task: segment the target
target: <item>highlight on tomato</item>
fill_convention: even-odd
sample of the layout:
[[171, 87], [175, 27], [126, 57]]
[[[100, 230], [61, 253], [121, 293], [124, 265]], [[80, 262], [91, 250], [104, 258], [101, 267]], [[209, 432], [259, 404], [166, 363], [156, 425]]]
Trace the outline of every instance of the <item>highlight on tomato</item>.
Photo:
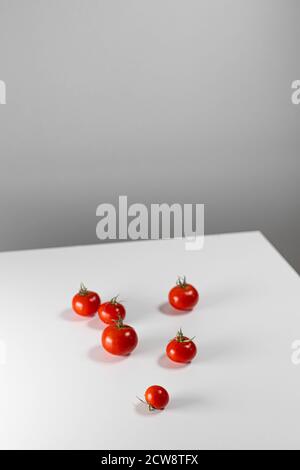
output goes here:
[[191, 310], [195, 307], [199, 300], [199, 296], [198, 292], [195, 287], [190, 284], [186, 282], [186, 276], [182, 277], [179, 277], [175, 286], [170, 290], [169, 295], [169, 302], [172, 306], [174, 308], [178, 310], [187, 311]]
[[120, 317], [123, 321], [126, 315], [126, 310], [124, 306], [119, 302], [118, 301], [118, 296], [115, 296], [108, 302], [103, 303], [99, 306], [98, 311], [99, 318], [105, 323], [108, 324], [114, 324]]
[[79, 315], [87, 317], [95, 315], [100, 305], [101, 301], [99, 295], [95, 292], [88, 290], [83, 283], [81, 283], [79, 292], [73, 297], [72, 304], [73, 311]]
[[123, 324], [123, 320], [120, 316], [119, 319], [110, 325], [105, 328], [102, 334], [102, 345], [106, 351], [114, 355], [125, 356], [130, 354], [136, 347], [138, 343], [138, 337], [136, 332], [131, 326]]
[[180, 329], [177, 334], [175, 338], [170, 341], [167, 346], [166, 351], [167, 356], [173, 361], [179, 363], [190, 363], [195, 357], [197, 353], [197, 348], [193, 340], [194, 338], [190, 339], [183, 335], [182, 329]]
[[148, 388], [147, 389], [144, 395], [145, 397], [145, 401], [138, 398], [141, 402], [148, 406], [149, 411], [162, 410], [164, 410], [168, 404], [170, 399], [169, 395], [166, 389], [161, 386], [157, 385], [153, 385]]

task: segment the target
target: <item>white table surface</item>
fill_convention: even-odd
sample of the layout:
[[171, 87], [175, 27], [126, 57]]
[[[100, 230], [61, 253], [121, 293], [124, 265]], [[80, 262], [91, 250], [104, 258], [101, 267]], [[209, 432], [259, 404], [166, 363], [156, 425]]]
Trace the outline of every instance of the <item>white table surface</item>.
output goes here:
[[[151, 241], [41, 250], [0, 254], [0, 278], [1, 294], [0, 339], [6, 347], [6, 361], [0, 365], [0, 448], [176, 449], [300, 448], [300, 368], [291, 363], [291, 343], [300, 337], [299, 276], [259, 232], [206, 237], [204, 250], [197, 252], [185, 251], [183, 241]], [[104, 301], [118, 294], [126, 301], [127, 322], [136, 328], [140, 341], [137, 350], [128, 358], [116, 358], [105, 353], [100, 346], [102, 325], [97, 317], [87, 320], [76, 316], [70, 309], [71, 298], [81, 281], [99, 292]], [[199, 305], [192, 313], [172, 315], [164, 303], [177, 275], [183, 275], [198, 288], [201, 298]], [[186, 335], [195, 336], [199, 351], [197, 359], [188, 367], [173, 367], [163, 356], [165, 345], [181, 326]], [[171, 401], [168, 409], [161, 413], [147, 413], [137, 402], [136, 395], [143, 396], [144, 389], [153, 384], [161, 384], [169, 390]]]

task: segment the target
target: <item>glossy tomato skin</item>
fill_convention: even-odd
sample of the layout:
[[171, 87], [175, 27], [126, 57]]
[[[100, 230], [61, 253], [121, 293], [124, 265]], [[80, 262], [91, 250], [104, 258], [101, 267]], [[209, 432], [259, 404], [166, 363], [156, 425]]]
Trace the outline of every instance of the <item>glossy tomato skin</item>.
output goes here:
[[124, 319], [126, 315], [126, 311], [124, 307], [121, 303], [109, 301], [104, 303], [99, 306], [98, 311], [99, 318], [105, 323], [108, 324], [115, 324], [115, 323], [119, 318]]
[[190, 284], [183, 284], [181, 285], [177, 285], [170, 290], [169, 295], [169, 302], [172, 306], [174, 308], [178, 310], [187, 311], [192, 310], [197, 304], [199, 300], [199, 295], [197, 290]]
[[138, 343], [138, 337], [136, 331], [130, 326], [121, 324], [123, 325], [121, 327], [116, 324], [107, 326], [104, 330], [102, 334], [102, 344], [105, 350], [110, 353], [114, 355], [125, 356], [130, 354], [136, 347]]
[[73, 298], [72, 303], [73, 311], [82, 316], [86, 316], [86, 317], [95, 315], [100, 305], [101, 301], [99, 296], [96, 292], [88, 291], [83, 285], [80, 290]]
[[166, 353], [169, 358], [173, 361], [179, 363], [190, 363], [195, 357], [197, 353], [197, 348], [194, 342], [183, 335], [182, 340], [179, 341], [177, 337], [170, 341], [166, 349]]
[[162, 410], [165, 409], [169, 402], [169, 395], [167, 391], [167, 390], [162, 387], [157, 385], [153, 385], [148, 388], [145, 393], [145, 399], [147, 404], [149, 405], [150, 409]]

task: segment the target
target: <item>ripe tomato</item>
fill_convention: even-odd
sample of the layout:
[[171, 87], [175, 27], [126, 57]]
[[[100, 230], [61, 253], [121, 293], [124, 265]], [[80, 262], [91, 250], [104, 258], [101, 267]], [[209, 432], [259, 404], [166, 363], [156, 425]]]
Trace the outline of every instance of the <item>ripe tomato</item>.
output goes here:
[[193, 339], [190, 339], [184, 336], [181, 329], [180, 329], [175, 338], [168, 343], [166, 350], [167, 355], [172, 361], [180, 363], [189, 363], [193, 360], [197, 353], [197, 349], [195, 343], [194, 345]]
[[117, 296], [113, 298], [108, 302], [106, 302], [100, 305], [98, 311], [99, 317], [104, 323], [111, 324], [115, 324], [115, 323], [119, 318], [124, 319], [126, 315], [126, 311], [124, 307], [121, 303], [117, 302]]
[[136, 347], [138, 343], [138, 337], [134, 329], [130, 326], [124, 324], [122, 318], [119, 318], [114, 325], [110, 325], [106, 327], [102, 334], [102, 344], [105, 350], [112, 354], [117, 355], [129, 355]]
[[191, 310], [195, 307], [199, 299], [199, 295], [196, 289], [191, 285], [186, 283], [186, 278], [184, 277], [178, 279], [176, 287], [173, 287], [169, 293], [169, 302], [175, 309], [182, 310], [186, 311]]
[[145, 393], [145, 399], [150, 411], [155, 410], [162, 410], [168, 405], [169, 401], [169, 395], [167, 391], [162, 387], [157, 385], [153, 385], [148, 388]]
[[82, 284], [81, 284], [79, 292], [73, 297], [72, 304], [73, 311], [82, 316], [93, 316], [97, 311], [101, 302], [99, 295], [94, 292], [86, 290], [88, 289]]

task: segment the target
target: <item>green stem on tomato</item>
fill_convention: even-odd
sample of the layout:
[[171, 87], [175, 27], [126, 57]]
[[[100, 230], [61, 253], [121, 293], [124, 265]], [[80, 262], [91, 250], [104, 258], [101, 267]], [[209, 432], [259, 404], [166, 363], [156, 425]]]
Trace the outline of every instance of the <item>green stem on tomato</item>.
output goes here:
[[119, 302], [117, 300], [119, 296], [119, 294], [115, 296], [110, 300], [110, 303], [113, 305], [115, 305]]
[[182, 331], [182, 328], [180, 328], [180, 329], [177, 333], [177, 334], [176, 338], [177, 342], [182, 343], [184, 343], [192, 341], [195, 339], [195, 335], [193, 338], [189, 339], [190, 338], [185, 338], [185, 337]]
[[136, 398], [143, 404], [147, 406], [150, 412], [156, 411], [156, 408], [155, 408], [150, 404], [147, 402], [143, 400], [137, 396]]
[[88, 290], [84, 284], [82, 282], [80, 285], [79, 295], [84, 296], [88, 295]]
[[122, 318], [121, 315], [119, 315], [117, 320], [114, 320], [115, 324], [115, 326], [119, 329], [125, 328], [124, 327], [124, 323]]
[[182, 276], [178, 276], [177, 283], [176, 283], [179, 287], [184, 288], [186, 288], [187, 284], [186, 280], [186, 276], [180, 277]]

